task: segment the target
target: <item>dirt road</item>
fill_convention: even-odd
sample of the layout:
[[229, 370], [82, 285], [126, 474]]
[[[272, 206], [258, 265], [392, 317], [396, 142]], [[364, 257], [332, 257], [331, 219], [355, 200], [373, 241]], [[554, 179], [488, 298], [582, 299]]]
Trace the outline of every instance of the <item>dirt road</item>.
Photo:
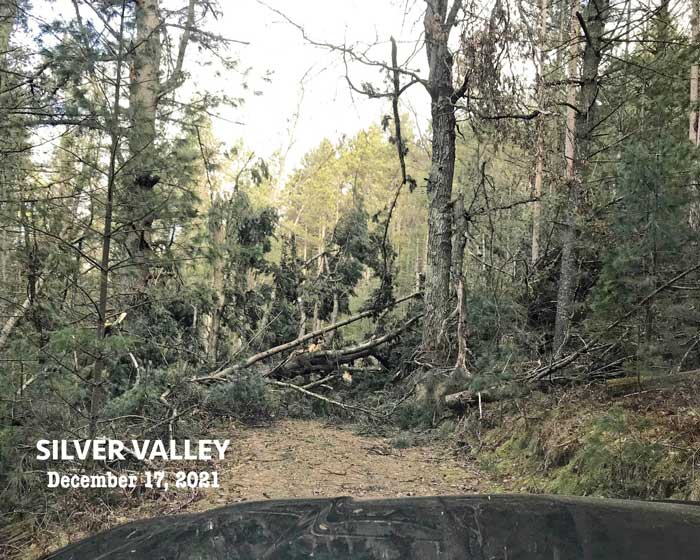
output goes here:
[[[50, 551], [100, 531], [132, 520], [170, 514], [201, 511], [245, 501], [301, 497], [351, 496], [356, 498], [459, 494], [491, 491], [494, 485], [472, 465], [457, 459], [447, 446], [433, 445], [396, 449], [387, 438], [357, 435], [351, 426], [330, 425], [316, 420], [284, 420], [267, 427], [251, 428], [232, 426], [216, 430], [210, 437], [232, 440], [224, 462], [207, 466], [219, 472], [220, 489], [170, 490], [148, 499], [132, 497], [118, 505], [87, 503], [78, 508], [59, 526], [46, 527], [41, 534], [29, 538], [17, 558], [35, 559]], [[178, 464], [177, 469], [191, 467]], [[202, 469], [201, 464], [191, 468]]]
[[389, 497], [469, 493], [483, 490], [485, 485], [483, 479], [472, 465], [458, 461], [448, 449], [432, 446], [397, 449], [391, 446], [388, 439], [356, 435], [349, 427], [342, 428], [315, 421], [288, 420], [270, 427], [238, 430], [226, 435], [232, 440], [232, 448], [227, 454], [227, 461], [219, 466], [222, 487], [219, 491], [207, 490], [197, 502], [197, 510], [248, 500], [318, 496]]

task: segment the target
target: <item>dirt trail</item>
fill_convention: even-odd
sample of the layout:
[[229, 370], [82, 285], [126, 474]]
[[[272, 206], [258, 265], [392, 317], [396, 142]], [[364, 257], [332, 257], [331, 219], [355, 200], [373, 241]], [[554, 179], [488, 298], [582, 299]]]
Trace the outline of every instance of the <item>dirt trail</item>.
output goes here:
[[[78, 509], [60, 526], [54, 526], [33, 538], [19, 558], [34, 559], [50, 551], [100, 531], [129, 521], [162, 515], [201, 511], [245, 501], [301, 497], [351, 496], [356, 498], [443, 495], [492, 491], [495, 482], [480, 474], [472, 464], [457, 459], [447, 446], [432, 445], [397, 449], [385, 438], [357, 435], [351, 426], [338, 426], [310, 420], [284, 420], [267, 427], [251, 428], [233, 426], [215, 430], [210, 437], [232, 440], [224, 462], [206, 467], [219, 473], [220, 489], [178, 490], [170, 489], [155, 499], [137, 500], [112, 508], [104, 504], [85, 511]], [[201, 464], [186, 465], [178, 464], [177, 469], [204, 470]]]
[[196, 505], [196, 510], [248, 500], [319, 496], [388, 497], [468, 493], [484, 490], [487, 485], [474, 466], [456, 459], [448, 449], [431, 446], [396, 449], [391, 446], [388, 439], [356, 435], [349, 427], [339, 427], [315, 421], [287, 420], [265, 428], [241, 429], [225, 435], [233, 441], [226, 462], [219, 465], [222, 489], [206, 491]]

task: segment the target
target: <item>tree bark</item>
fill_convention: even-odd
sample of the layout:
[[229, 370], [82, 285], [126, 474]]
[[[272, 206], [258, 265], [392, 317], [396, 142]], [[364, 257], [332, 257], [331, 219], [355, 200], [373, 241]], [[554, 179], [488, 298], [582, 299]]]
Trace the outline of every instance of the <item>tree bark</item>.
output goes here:
[[215, 217], [211, 232], [215, 254], [212, 264], [212, 277], [213, 303], [212, 309], [203, 322], [206, 330], [206, 355], [209, 363], [214, 364], [217, 358], [221, 325], [221, 319], [226, 301], [224, 293], [225, 281], [224, 260], [221, 255], [226, 239], [226, 225], [224, 217], [220, 214], [223, 202], [219, 200], [219, 204], [211, 209]]
[[468, 371], [467, 363], [468, 353], [467, 326], [466, 292], [464, 282], [464, 254], [467, 238], [467, 222], [464, 205], [464, 196], [461, 192], [453, 203], [454, 213], [454, 229], [452, 241], [452, 265], [453, 287], [457, 302], [455, 310], [457, 321], [457, 350], [456, 367], [461, 368], [466, 372]]
[[[533, 196], [535, 200], [532, 207], [532, 228], [531, 261], [534, 265], [540, 259], [540, 241], [542, 225], [542, 207], [541, 203], [544, 168], [544, 121], [540, 117], [536, 124], [536, 136], [537, 144], [536, 151], [535, 174], [533, 185]], [[536, 93], [538, 108], [544, 107], [544, 69], [546, 42], [546, 36], [548, 16], [548, 5], [547, 0], [541, 0], [540, 11], [540, 22], [538, 42], [537, 79], [537, 93]]]
[[[699, 68], [697, 62], [698, 57], [697, 50], [700, 45], [700, 0], [690, 0], [692, 8], [691, 17], [691, 32], [690, 41], [696, 50], [693, 51], [693, 61], [690, 70], [689, 113], [689, 138], [692, 144], [697, 148], [700, 144], [700, 109], [698, 105], [699, 83]], [[696, 230], [700, 228], [700, 204], [696, 201], [691, 204], [689, 214], [689, 223], [692, 229]], [[698, 190], [697, 186], [692, 186], [697, 199]], [[692, 182], [697, 185], [697, 180]]]
[[428, 213], [428, 243], [425, 288], [425, 316], [423, 325], [422, 348], [435, 363], [445, 362], [449, 356], [449, 340], [444, 329], [446, 320], [450, 314], [450, 288], [452, 257], [452, 216], [451, 199], [454, 174], [456, 122], [455, 110], [456, 94], [453, 82], [453, 57], [448, 45], [450, 30], [454, 26], [456, 15], [462, 4], [456, 0], [448, 13], [447, 1], [442, 0], [426, 0], [427, 7], [424, 19], [427, 55], [429, 67], [428, 91], [431, 97], [431, 113], [433, 130], [431, 164], [427, 185]]
[[[9, 50], [10, 41], [17, 17], [17, 1], [0, 2], [0, 122], [4, 126], [8, 125], [8, 114], [7, 109], [12, 106], [12, 100], [9, 93], [1, 93], [10, 90], [10, 81], [12, 74], [8, 72]], [[3, 227], [0, 232], [0, 281], [7, 286], [8, 279], [9, 257], [11, 253], [12, 240], [7, 228]], [[12, 198], [11, 190], [12, 160], [8, 157], [9, 162], [3, 161], [0, 165], [0, 196], [4, 201]], [[0, 154], [4, 149], [13, 150], [15, 141], [11, 135], [0, 143]]]
[[153, 200], [153, 191], [160, 178], [156, 171], [156, 152], [155, 148], [157, 112], [160, 90], [161, 30], [159, 10], [159, 0], [134, 0], [136, 34], [131, 72], [130, 97], [129, 101], [131, 130], [129, 138], [129, 149], [131, 157], [131, 185], [130, 194], [131, 228], [127, 241], [137, 276], [136, 288], [139, 292], [144, 290], [148, 282], [153, 259], [151, 231], [155, 215]]
[[327, 373], [337, 370], [341, 365], [351, 363], [359, 359], [371, 356], [378, 347], [394, 340], [419, 320], [421, 316], [419, 315], [407, 321], [400, 327], [380, 337], [366, 341], [357, 345], [337, 350], [316, 351], [294, 355], [279, 366], [272, 370], [271, 376], [280, 379], [289, 378], [299, 375], [305, 375], [313, 373]]
[[[19, 305], [17, 310], [8, 318], [0, 331], [0, 351], [3, 349], [9, 338], [12, 332], [19, 322], [27, 313], [31, 307], [34, 301], [31, 297], [27, 297], [23, 303]], [[33, 287], [34, 297], [38, 296], [43, 285], [44, 279], [42, 275], [36, 279]]]
[[242, 363], [231, 366], [204, 378], [198, 380], [213, 380], [223, 378], [242, 369], [249, 367], [258, 362], [288, 350], [295, 348], [308, 341], [324, 335], [328, 332], [370, 316], [374, 315], [380, 311], [393, 307], [401, 303], [422, 295], [419, 291], [400, 298], [389, 304], [378, 309], [371, 309], [317, 330], [303, 335], [291, 341], [266, 350], [258, 353], [250, 357]]
[[446, 407], [458, 411], [462, 411], [470, 406], [478, 405], [480, 400], [483, 403], [493, 402], [497, 400], [494, 395], [487, 391], [478, 392], [476, 391], [467, 390], [459, 392], [445, 395], [443, 400]]
[[595, 125], [595, 102], [598, 94], [599, 84], [598, 73], [602, 55], [605, 20], [609, 12], [609, 0], [591, 0], [587, 5], [583, 17], [573, 8], [572, 27], [572, 60], [569, 77], [572, 81], [575, 70], [578, 49], [576, 45], [579, 39], [578, 26], [584, 27], [585, 43], [579, 91], [570, 86], [566, 138], [565, 154], [567, 167], [566, 172], [567, 190], [565, 204], [565, 216], [562, 237], [562, 251], [553, 342], [553, 352], [557, 357], [561, 354], [568, 338], [574, 305], [574, 298], [577, 282], [577, 274], [576, 247], [579, 235], [578, 224], [583, 192], [583, 183], [588, 162], [592, 131]]
[[[110, 135], [111, 139], [105, 208], [100, 265], [98, 312], [96, 331], [96, 338], [100, 346], [106, 335], [106, 322], [108, 303], [110, 260], [110, 255], [112, 236], [113, 208], [116, 174], [116, 164], [120, 138], [119, 130], [122, 68], [124, 25], [124, 16], [126, 0], [122, 0], [121, 16], [119, 34], [119, 44], [117, 56], [115, 85]], [[94, 365], [92, 377], [92, 391], [90, 409], [89, 438], [95, 438], [99, 415], [105, 396], [104, 384], [106, 380], [104, 350], [98, 346], [98, 354]]]
[[[699, 76], [699, 71], [697, 61], [697, 55], [695, 54], [691, 65], [690, 74], [690, 85], [689, 100], [690, 104], [689, 119], [689, 140], [696, 146], [700, 145], [700, 128], [698, 120], [699, 115], [698, 104]], [[692, 9], [691, 20], [691, 43], [697, 46], [699, 37], [700, 21], [700, 0], [691, 0]]]

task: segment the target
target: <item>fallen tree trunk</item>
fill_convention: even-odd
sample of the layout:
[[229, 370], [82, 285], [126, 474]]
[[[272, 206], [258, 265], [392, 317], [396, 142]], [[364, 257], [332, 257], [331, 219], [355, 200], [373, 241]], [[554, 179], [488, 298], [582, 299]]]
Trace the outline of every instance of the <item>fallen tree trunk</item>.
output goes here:
[[446, 407], [452, 410], [461, 411], [471, 406], [478, 405], [480, 400], [483, 403], [494, 402], [498, 400], [495, 395], [488, 391], [479, 391], [466, 390], [460, 392], [446, 395], [443, 400]]
[[[21, 319], [23, 318], [30, 308], [32, 304], [32, 299], [28, 296], [23, 303], [17, 306], [17, 311], [7, 319], [0, 333], [0, 350], [2, 350], [9, 338], [12, 332]], [[35, 294], [38, 295], [42, 287], [44, 281], [43, 277], [39, 277], [35, 284], [34, 288]]]
[[351, 363], [358, 359], [367, 357], [373, 354], [378, 347], [393, 340], [408, 329], [422, 317], [422, 313], [414, 317], [397, 329], [380, 337], [366, 341], [360, 344], [337, 350], [331, 350], [302, 353], [295, 355], [266, 374], [276, 378], [290, 378], [297, 375], [315, 373], [328, 373], [336, 370], [341, 365]]
[[260, 361], [280, 353], [297, 347], [308, 341], [322, 336], [327, 333], [397, 305], [403, 302], [420, 296], [422, 292], [414, 292], [382, 307], [365, 311], [356, 315], [301, 336], [291, 341], [266, 350], [258, 353], [250, 357], [241, 363], [230, 366], [204, 377], [195, 378], [193, 381], [214, 381], [225, 378], [234, 373], [250, 366]]

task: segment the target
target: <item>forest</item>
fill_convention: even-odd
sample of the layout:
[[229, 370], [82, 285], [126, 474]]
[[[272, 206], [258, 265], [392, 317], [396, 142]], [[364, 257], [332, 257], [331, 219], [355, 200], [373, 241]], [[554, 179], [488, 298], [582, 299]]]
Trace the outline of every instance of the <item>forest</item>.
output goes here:
[[[304, 2], [187, 0], [0, 0], [0, 558], [32, 558], [129, 519], [208, 508], [233, 501], [307, 495], [397, 496], [509, 491], [651, 499], [700, 500], [696, 463], [700, 448], [700, 87], [700, 0], [383, 0], [398, 21], [376, 22], [373, 2], [358, 0], [356, 26], [384, 30], [400, 25], [401, 38], [377, 30], [374, 41], [353, 41], [353, 26], [335, 36], [294, 11]], [[337, 135], [316, 135], [297, 158], [290, 139], [315, 108], [295, 111], [269, 135], [288, 127], [287, 146], [262, 154], [251, 145], [255, 126], [235, 126], [255, 103], [271, 107], [297, 95], [254, 61], [270, 37], [243, 40], [226, 32], [226, 18], [271, 20], [320, 58], [332, 60], [339, 90], [379, 115]], [[82, 490], [46, 488], [46, 472], [129, 474], [153, 467], [133, 455], [116, 462], [77, 461], [52, 465], [36, 458], [36, 440], [216, 438], [232, 440], [227, 462], [217, 465], [226, 491]], [[329, 18], [336, 2], [309, 2], [318, 21]], [[340, 121], [352, 104], [320, 117]], [[352, 469], [366, 475], [350, 481]]]

